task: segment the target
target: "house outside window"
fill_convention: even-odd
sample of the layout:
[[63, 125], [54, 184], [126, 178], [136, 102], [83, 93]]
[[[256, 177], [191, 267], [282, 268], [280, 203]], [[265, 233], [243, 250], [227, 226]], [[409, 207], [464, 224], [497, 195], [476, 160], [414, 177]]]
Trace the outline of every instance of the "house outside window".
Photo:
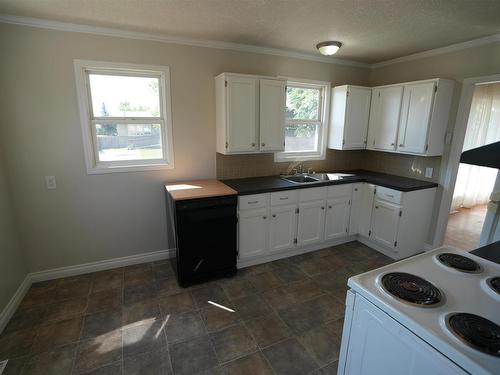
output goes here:
[[173, 158], [169, 68], [165, 66], [156, 66], [75, 60], [74, 64], [80, 109], [81, 122], [87, 171], [89, 174], [100, 173], [138, 171], [157, 169], [173, 168]]
[[326, 139], [328, 124], [328, 117], [330, 86], [330, 82], [324, 82], [300, 80], [289, 80], [287, 84], [286, 105], [285, 134], [285, 152], [280, 152], [275, 154], [275, 161], [292, 161], [321, 160], [325, 159], [326, 145]]

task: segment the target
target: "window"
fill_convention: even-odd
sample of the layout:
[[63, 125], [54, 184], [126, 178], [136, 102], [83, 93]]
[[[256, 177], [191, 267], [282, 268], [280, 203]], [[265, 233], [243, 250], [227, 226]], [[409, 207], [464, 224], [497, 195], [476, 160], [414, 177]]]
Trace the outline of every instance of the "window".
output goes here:
[[287, 82], [286, 105], [285, 136], [285, 152], [280, 152], [275, 154], [275, 161], [314, 160], [321, 160], [325, 158], [326, 142], [328, 98], [330, 87], [330, 82], [293, 81], [291, 80]]
[[169, 68], [164, 66], [151, 66], [75, 60], [75, 69], [87, 170], [88, 173], [100, 173], [134, 171], [169, 168], [173, 168], [172, 132], [170, 108]]

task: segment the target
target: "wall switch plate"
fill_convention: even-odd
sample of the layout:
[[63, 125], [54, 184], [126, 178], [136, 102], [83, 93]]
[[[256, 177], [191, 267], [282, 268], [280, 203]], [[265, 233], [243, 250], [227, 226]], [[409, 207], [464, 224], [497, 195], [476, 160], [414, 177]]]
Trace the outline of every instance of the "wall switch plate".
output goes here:
[[425, 171], [425, 177], [428, 178], [432, 178], [433, 174], [433, 168], [426, 168]]
[[3, 373], [7, 365], [8, 361], [9, 360], [3, 360], [5, 361], [1, 361], [0, 364], [0, 375]]
[[46, 187], [48, 190], [52, 190], [57, 188], [56, 177], [54, 176], [45, 176], [45, 181]]

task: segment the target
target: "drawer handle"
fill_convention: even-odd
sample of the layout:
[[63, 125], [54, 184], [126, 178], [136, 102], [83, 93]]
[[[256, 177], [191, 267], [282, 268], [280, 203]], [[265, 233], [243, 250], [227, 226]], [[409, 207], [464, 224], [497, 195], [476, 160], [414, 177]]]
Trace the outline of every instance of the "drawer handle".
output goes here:
[[272, 217], [275, 218], [276, 216], [276, 214], [272, 214]]
[[389, 194], [385, 194], [387, 197], [394, 198], [394, 195]]
[[248, 204], [255, 204], [259, 202], [257, 201], [252, 201], [250, 202], [249, 200]]
[[263, 216], [264, 221], [266, 218], [267, 220], [267, 216]]
[[286, 200], [289, 198], [287, 197], [281, 197], [278, 199], [282, 200]]

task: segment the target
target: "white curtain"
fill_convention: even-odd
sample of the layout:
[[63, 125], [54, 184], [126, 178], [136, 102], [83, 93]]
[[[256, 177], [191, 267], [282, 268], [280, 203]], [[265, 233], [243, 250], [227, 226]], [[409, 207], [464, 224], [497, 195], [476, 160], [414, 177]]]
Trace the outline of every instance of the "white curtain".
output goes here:
[[[500, 140], [500, 83], [479, 85], [475, 88], [464, 141], [463, 151], [471, 149], [495, 142]], [[471, 208], [477, 205], [488, 203], [490, 193], [492, 192], [498, 171], [497, 169], [476, 166], [460, 163], [451, 210], [455, 210], [461, 207]]]

